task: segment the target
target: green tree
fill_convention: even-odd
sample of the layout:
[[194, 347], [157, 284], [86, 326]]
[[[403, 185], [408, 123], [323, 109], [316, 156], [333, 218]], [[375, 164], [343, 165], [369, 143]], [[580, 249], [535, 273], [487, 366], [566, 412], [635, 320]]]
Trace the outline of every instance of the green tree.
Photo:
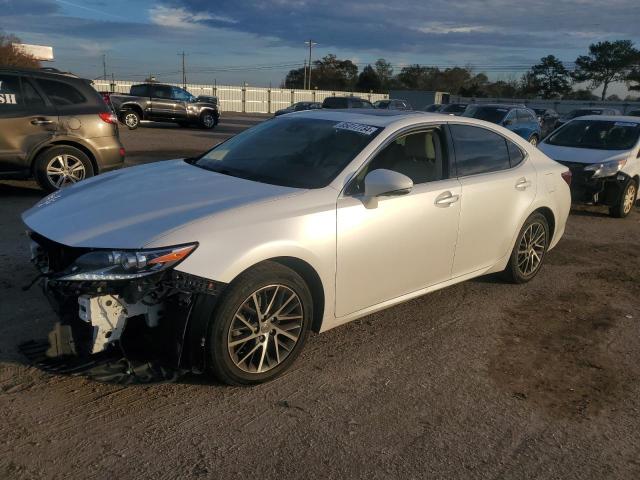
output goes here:
[[375, 62], [374, 67], [376, 73], [380, 82], [381, 89], [386, 90], [390, 87], [393, 79], [393, 73], [394, 71], [392, 65], [382, 57]]
[[560, 60], [553, 55], [549, 55], [540, 59], [540, 63], [533, 66], [530, 71], [530, 75], [527, 79], [530, 81], [529, 88], [530, 92], [537, 96], [547, 99], [555, 98], [563, 96], [571, 91], [571, 77], [569, 72]]
[[603, 87], [601, 99], [605, 99], [609, 85], [613, 82], [623, 81], [627, 80], [640, 53], [634, 46], [632, 40], [620, 40], [612, 42], [605, 41], [589, 45], [589, 55], [579, 56], [576, 60], [576, 69], [573, 74], [573, 79], [578, 82], [589, 82], [592, 89]]
[[358, 76], [358, 67], [350, 60], [340, 60], [333, 54], [329, 54], [320, 60], [314, 61], [311, 76], [312, 87], [328, 90], [352, 90], [355, 86]]
[[373, 91], [377, 92], [381, 90], [381, 82], [375, 69], [371, 65], [367, 65], [359, 75], [356, 85], [356, 90], [366, 92]]
[[286, 76], [283, 84], [284, 88], [295, 89], [301, 89], [305, 88], [304, 84], [304, 80], [305, 76], [304, 68], [300, 68], [298, 69], [290, 70]]
[[0, 66], [5, 66], [35, 68], [40, 68], [40, 62], [30, 55], [26, 54], [14, 46], [20, 43], [20, 39], [12, 35], [7, 35], [0, 32]]

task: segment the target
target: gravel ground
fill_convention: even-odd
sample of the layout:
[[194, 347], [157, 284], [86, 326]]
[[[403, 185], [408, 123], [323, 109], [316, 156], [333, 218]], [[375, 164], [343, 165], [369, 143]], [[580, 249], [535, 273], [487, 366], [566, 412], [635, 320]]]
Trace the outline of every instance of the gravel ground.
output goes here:
[[[540, 276], [527, 285], [513, 286], [492, 275], [457, 285], [311, 338], [294, 368], [281, 379], [254, 388], [230, 388], [194, 375], [174, 383], [126, 387], [93, 382], [84, 377], [51, 376], [29, 366], [17, 350], [17, 343], [46, 335], [54, 316], [38, 288], [23, 292], [20, 287], [33, 279], [19, 214], [43, 196], [31, 182], [1, 182], [0, 193], [0, 406], [4, 420], [0, 425], [0, 478], [121, 479], [136, 478], [246, 478], [253, 474], [266, 478], [538, 478], [545, 479], [640, 478], [640, 312], [638, 308], [640, 293], [640, 209], [623, 221], [607, 217], [602, 209], [577, 208], [571, 214], [564, 239], [549, 255]], [[223, 118], [223, 124], [213, 132], [155, 126], [122, 133], [130, 164], [195, 154], [260, 119], [239, 116]]]

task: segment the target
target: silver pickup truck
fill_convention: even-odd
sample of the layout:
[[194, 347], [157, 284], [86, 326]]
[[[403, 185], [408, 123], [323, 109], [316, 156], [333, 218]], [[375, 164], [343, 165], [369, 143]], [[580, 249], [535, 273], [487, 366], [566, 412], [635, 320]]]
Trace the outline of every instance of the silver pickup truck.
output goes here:
[[147, 120], [163, 122], [173, 122], [183, 126], [194, 124], [209, 130], [218, 124], [219, 118], [218, 102], [216, 97], [195, 97], [183, 88], [170, 85], [151, 83], [132, 85], [129, 94], [109, 94], [108, 98], [120, 120], [130, 129], [136, 129], [139, 125], [141, 120]]

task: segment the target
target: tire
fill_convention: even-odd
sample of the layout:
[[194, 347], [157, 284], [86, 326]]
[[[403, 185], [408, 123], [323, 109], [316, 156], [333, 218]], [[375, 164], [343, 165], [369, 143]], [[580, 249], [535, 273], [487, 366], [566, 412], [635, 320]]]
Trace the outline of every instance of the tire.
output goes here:
[[[227, 287], [210, 321], [206, 347], [209, 372], [222, 382], [232, 385], [250, 385], [269, 381], [279, 376], [291, 366], [303, 347], [309, 333], [313, 315], [313, 304], [310, 291], [304, 280], [295, 271], [275, 262], [268, 261], [257, 265], [242, 274]], [[256, 313], [258, 309], [264, 315], [261, 322]]]
[[204, 111], [200, 116], [199, 120], [199, 124], [201, 128], [208, 129], [212, 129], [215, 125], [216, 124], [215, 117], [213, 113], [208, 111]]
[[619, 198], [616, 205], [610, 207], [609, 212], [612, 217], [617, 218], [626, 218], [631, 212], [636, 203], [638, 192], [638, 183], [633, 179], [629, 179], [625, 185]]
[[[544, 215], [540, 213], [536, 212], [527, 218], [518, 235], [508, 263], [506, 269], [502, 272], [505, 279], [513, 283], [519, 284], [528, 282], [536, 276], [540, 270], [550, 242], [550, 231], [548, 223]], [[538, 242], [534, 241], [539, 238]]]
[[52, 192], [71, 185], [90, 177], [94, 176], [94, 170], [92, 162], [86, 154], [77, 148], [64, 145], [49, 148], [37, 155], [34, 164], [34, 176], [40, 187], [47, 192]]
[[538, 136], [534, 134], [528, 139], [529, 143], [535, 147], [537, 147], [539, 140]]
[[138, 128], [140, 124], [140, 117], [139, 113], [134, 110], [125, 110], [122, 114], [122, 123], [130, 129], [130, 130], [134, 130]]

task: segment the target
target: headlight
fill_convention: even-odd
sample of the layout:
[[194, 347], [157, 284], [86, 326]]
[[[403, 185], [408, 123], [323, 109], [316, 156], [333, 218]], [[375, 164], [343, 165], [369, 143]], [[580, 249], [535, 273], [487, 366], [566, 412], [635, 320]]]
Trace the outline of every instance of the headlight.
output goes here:
[[180, 246], [157, 249], [133, 251], [115, 250], [98, 250], [87, 253], [81, 256], [67, 269], [59, 280], [89, 281], [112, 280], [124, 280], [138, 278], [153, 274], [171, 268], [179, 263], [195, 250], [198, 244], [189, 244]]
[[625, 165], [627, 160], [623, 158], [623, 160], [608, 162], [597, 164], [590, 165], [584, 168], [585, 171], [590, 171], [594, 172], [591, 178], [599, 178], [612, 176], [619, 172]]

